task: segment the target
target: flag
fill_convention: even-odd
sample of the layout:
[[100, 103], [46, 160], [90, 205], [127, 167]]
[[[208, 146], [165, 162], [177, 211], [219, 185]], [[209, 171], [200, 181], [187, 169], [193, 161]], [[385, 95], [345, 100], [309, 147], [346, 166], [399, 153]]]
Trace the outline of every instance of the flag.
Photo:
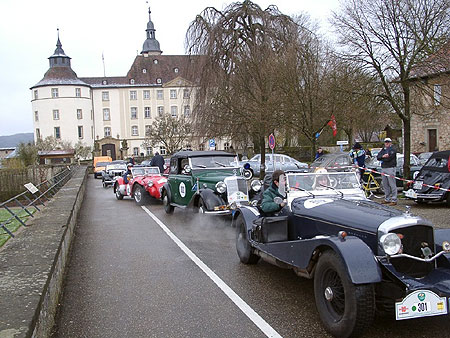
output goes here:
[[337, 129], [335, 117], [332, 113], [330, 121], [326, 124], [331, 127], [333, 131], [333, 137], [336, 137], [337, 133]]

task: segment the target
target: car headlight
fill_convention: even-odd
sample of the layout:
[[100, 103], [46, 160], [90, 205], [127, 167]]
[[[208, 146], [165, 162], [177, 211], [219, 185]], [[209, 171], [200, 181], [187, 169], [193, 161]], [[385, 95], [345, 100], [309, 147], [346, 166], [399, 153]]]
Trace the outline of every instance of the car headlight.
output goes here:
[[262, 182], [259, 180], [255, 180], [251, 182], [251, 186], [252, 190], [256, 192], [261, 190], [262, 186]]
[[224, 182], [220, 181], [221, 182], [218, 182], [215, 186], [217, 192], [221, 194], [225, 192], [226, 190], [226, 184]]
[[449, 251], [450, 253], [450, 243], [448, 241], [444, 241], [442, 244], [443, 250], [448, 253]]
[[389, 233], [382, 236], [381, 235], [380, 242], [381, 244], [385, 253], [389, 255], [394, 255], [400, 252], [401, 246], [401, 240], [398, 235], [393, 233]]
[[154, 184], [154, 182], [150, 180], [150, 181], [147, 182], [148, 187], [152, 187]]

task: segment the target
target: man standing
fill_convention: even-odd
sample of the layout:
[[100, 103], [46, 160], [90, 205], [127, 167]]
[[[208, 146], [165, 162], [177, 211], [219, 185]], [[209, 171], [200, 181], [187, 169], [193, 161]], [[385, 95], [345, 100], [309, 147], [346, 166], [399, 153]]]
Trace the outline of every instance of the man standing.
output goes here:
[[389, 138], [384, 138], [384, 146], [377, 156], [377, 160], [381, 161], [382, 173], [390, 176], [382, 175], [382, 183], [385, 195], [385, 200], [381, 203], [386, 204], [393, 206], [397, 204], [397, 189], [395, 175], [395, 168], [397, 164], [396, 159], [396, 150], [392, 144], [392, 140]]
[[162, 174], [164, 173], [164, 163], [165, 165], [164, 159], [157, 151], [152, 159], [151, 158], [150, 166], [155, 166], [159, 167], [161, 175]]
[[360, 178], [362, 181], [365, 170], [363, 169], [365, 166], [365, 160], [366, 154], [360, 143], [356, 142], [355, 143], [353, 147], [349, 154], [352, 159], [352, 162], [359, 167], [360, 174]]

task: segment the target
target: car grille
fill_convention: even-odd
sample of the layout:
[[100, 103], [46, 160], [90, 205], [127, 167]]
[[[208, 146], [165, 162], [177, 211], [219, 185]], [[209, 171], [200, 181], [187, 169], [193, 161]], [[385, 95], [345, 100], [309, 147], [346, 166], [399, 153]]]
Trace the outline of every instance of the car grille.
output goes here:
[[226, 177], [224, 181], [227, 186], [227, 195], [228, 203], [239, 202], [244, 202], [248, 201], [248, 188], [247, 181], [245, 178], [238, 176]]
[[[434, 251], [434, 245], [433, 228], [429, 226], [419, 225], [398, 229], [391, 231], [392, 233], [401, 234], [403, 235], [402, 243], [403, 245], [403, 253], [423, 258], [422, 250], [422, 243], [427, 243], [429, 248]], [[425, 263], [427, 262], [422, 262], [408, 258], [396, 258], [391, 261], [396, 270], [401, 273], [417, 278], [426, 276], [433, 268], [434, 264], [433, 262]]]

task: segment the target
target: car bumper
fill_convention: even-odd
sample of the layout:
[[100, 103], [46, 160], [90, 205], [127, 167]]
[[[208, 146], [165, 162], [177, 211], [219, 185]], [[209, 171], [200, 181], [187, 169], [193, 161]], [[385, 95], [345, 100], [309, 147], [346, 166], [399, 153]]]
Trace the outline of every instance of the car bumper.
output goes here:
[[445, 199], [445, 194], [430, 194], [418, 193], [411, 189], [409, 189], [409, 190], [405, 192], [405, 197], [415, 200], [420, 199], [430, 201], [441, 201]]

